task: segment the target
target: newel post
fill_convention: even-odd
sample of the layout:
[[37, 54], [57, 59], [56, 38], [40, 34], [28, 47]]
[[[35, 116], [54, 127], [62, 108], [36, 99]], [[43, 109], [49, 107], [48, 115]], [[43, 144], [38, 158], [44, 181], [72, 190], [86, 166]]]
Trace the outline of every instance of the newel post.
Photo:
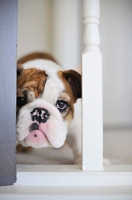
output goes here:
[[83, 40], [84, 50], [82, 56], [82, 80], [83, 94], [82, 98], [83, 114], [82, 112], [83, 120], [83, 149], [82, 170], [103, 170], [103, 134], [102, 111], [102, 56], [99, 50], [100, 39], [98, 27], [100, 14], [100, 9], [99, 0], [83, 0], [83, 17], [84, 31]]

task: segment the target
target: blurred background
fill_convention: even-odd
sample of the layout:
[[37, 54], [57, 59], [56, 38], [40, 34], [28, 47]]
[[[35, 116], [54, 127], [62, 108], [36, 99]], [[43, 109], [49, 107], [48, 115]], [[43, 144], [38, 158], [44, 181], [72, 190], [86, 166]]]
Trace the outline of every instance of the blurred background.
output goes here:
[[[99, 28], [101, 41], [100, 45], [103, 61], [103, 110], [104, 132], [104, 156], [110, 158], [113, 163], [132, 163], [132, 54], [132, 0], [100, 0], [100, 23]], [[66, 69], [72, 68], [73, 69], [77, 69], [81, 68], [81, 56], [83, 48], [82, 41], [83, 30], [82, 19], [82, 0], [18, 0], [18, 44], [17, 52], [18, 58], [30, 53], [38, 51], [45, 52], [52, 54], [60, 64], [60, 65]], [[122, 155], [125, 158], [122, 160]]]

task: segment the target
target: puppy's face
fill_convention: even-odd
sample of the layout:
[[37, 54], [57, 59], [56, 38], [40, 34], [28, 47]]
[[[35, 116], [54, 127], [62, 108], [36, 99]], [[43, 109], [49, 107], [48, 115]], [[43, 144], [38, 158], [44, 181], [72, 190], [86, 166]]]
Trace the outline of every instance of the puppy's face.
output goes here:
[[51, 61], [41, 59], [41, 60], [30, 61], [24, 64], [19, 71], [19, 75], [17, 79], [17, 112], [18, 116], [17, 123], [17, 141], [25, 146], [30, 146], [38, 148], [43, 147], [48, 147], [50, 146], [58, 148], [64, 144], [66, 138], [68, 127], [72, 120], [74, 116], [74, 104], [77, 99], [81, 97], [81, 79], [80, 75], [76, 72], [72, 70], [64, 71], [56, 64]]

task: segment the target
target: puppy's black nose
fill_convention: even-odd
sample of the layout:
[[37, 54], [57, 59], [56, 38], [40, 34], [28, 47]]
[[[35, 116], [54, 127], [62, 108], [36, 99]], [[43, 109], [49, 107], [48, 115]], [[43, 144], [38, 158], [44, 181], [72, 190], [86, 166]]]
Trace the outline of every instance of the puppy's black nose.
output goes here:
[[31, 113], [31, 117], [34, 122], [35, 120], [40, 123], [44, 123], [49, 119], [50, 115], [48, 111], [46, 109], [42, 108], [34, 108], [32, 112]]

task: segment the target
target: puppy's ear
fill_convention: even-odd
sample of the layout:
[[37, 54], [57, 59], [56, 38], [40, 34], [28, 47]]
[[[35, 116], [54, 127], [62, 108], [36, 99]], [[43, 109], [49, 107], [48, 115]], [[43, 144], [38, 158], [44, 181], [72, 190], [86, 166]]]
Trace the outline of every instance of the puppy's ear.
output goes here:
[[17, 66], [17, 77], [20, 76], [23, 70], [23, 66], [19, 64]]
[[63, 76], [68, 82], [72, 90], [73, 94], [75, 98], [76, 101], [77, 99], [82, 97], [82, 93], [81, 82], [81, 75], [77, 72], [73, 70], [68, 70], [63, 72]]

